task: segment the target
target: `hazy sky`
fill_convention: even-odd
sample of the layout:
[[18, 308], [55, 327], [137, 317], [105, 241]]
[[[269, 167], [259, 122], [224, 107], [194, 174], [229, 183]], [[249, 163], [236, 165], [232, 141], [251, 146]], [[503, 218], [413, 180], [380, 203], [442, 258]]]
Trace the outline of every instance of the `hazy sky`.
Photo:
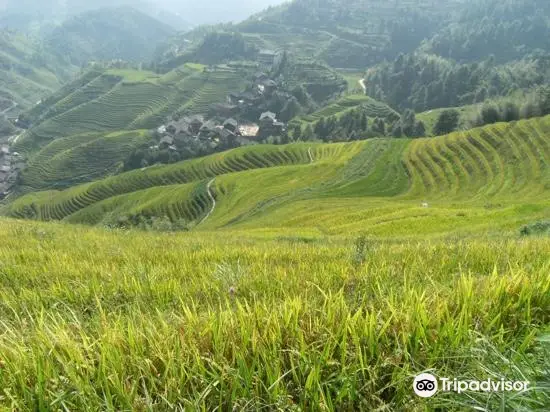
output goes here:
[[285, 0], [201, 0], [153, 0], [155, 4], [161, 5], [168, 9], [177, 10], [181, 13], [183, 18], [193, 24], [202, 23], [206, 22], [211, 23], [223, 21], [239, 21], [244, 19], [254, 13], [261, 11], [271, 5], [281, 4]]
[[232, 21], [236, 22], [244, 19], [250, 15], [260, 11], [271, 5], [281, 4], [286, 0], [154, 0], [0, 0], [0, 13], [5, 11], [24, 13], [35, 11], [45, 17], [50, 13], [58, 16], [67, 13], [77, 13], [87, 9], [125, 4], [136, 5], [140, 3], [148, 3], [161, 9], [165, 9], [174, 13], [179, 13], [182, 19], [193, 25]]

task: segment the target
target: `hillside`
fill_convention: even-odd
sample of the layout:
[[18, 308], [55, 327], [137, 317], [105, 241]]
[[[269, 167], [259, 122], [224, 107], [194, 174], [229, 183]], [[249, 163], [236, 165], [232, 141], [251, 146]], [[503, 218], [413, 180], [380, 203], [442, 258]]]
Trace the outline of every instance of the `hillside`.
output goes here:
[[239, 92], [244, 86], [244, 76], [238, 69], [220, 68], [206, 71], [201, 65], [187, 65], [163, 75], [145, 71], [114, 69], [93, 69], [43, 102], [25, 115], [22, 119], [33, 126], [18, 139], [13, 149], [28, 155], [33, 155], [57, 139], [64, 138], [65, 149], [74, 149], [70, 138], [74, 136], [79, 143], [85, 134], [104, 135], [125, 130], [153, 129], [159, 126], [175, 112], [190, 114], [207, 112], [211, 104], [225, 100], [229, 92]]
[[446, 58], [451, 58], [461, 62], [473, 62], [483, 60], [489, 55], [493, 55], [498, 64], [520, 59], [529, 54], [547, 54], [550, 47], [548, 32], [550, 28], [550, 23], [546, 17], [550, 14], [550, 3], [543, 0], [476, 0], [460, 11], [451, 24], [444, 27], [423, 46], [424, 51], [436, 54]]
[[363, 69], [387, 59], [392, 59], [402, 52], [410, 52], [417, 48], [424, 39], [432, 37], [468, 0], [447, 0], [439, 2], [428, 0], [398, 0], [391, 3], [379, 0], [325, 0], [321, 1], [303, 0], [295, 0], [276, 7], [272, 7], [236, 25], [223, 25], [215, 26], [206, 31], [202, 28], [178, 37], [165, 53], [175, 58], [190, 47], [187, 42], [200, 43], [200, 39], [213, 31], [237, 32], [242, 35], [248, 47], [254, 47], [260, 50], [286, 50], [292, 53], [321, 61], [333, 67]]
[[79, 66], [84, 65], [91, 61], [97, 61], [122, 60], [134, 62], [150, 61], [157, 46], [176, 32], [173, 28], [135, 9], [128, 7], [119, 8], [106, 8], [90, 11], [71, 17], [53, 30], [45, 40], [46, 45], [61, 59], [66, 59], [72, 64]]
[[370, 119], [376, 118], [387, 119], [390, 123], [398, 119], [400, 115], [386, 104], [379, 102], [365, 95], [348, 95], [331, 103], [319, 110], [308, 115], [303, 115], [296, 117], [290, 122], [290, 127], [298, 125], [302, 127], [309, 125], [315, 125], [320, 119], [334, 116], [338, 118], [352, 110], [357, 109], [362, 109]]
[[[7, 212], [12, 216], [64, 220], [76, 223], [107, 224], [129, 215], [166, 217], [196, 225], [211, 207], [205, 183], [215, 177], [212, 189], [216, 199], [216, 210], [200, 228], [277, 228], [298, 226], [331, 233], [350, 233], [368, 228], [370, 233], [382, 236], [398, 232], [403, 236], [425, 233], [435, 234], [458, 230], [466, 232], [475, 231], [517, 230], [520, 225], [544, 217], [550, 193], [546, 184], [550, 159], [550, 117], [508, 124], [499, 124], [439, 138], [389, 140], [379, 139], [363, 142], [324, 145], [308, 143], [277, 147], [263, 146], [246, 148], [179, 164], [135, 171], [61, 192], [52, 191], [28, 195], [14, 202]], [[429, 202], [429, 208], [420, 207], [423, 202]]]
[[16, 117], [21, 111], [33, 107], [36, 103], [56, 90], [76, 72], [76, 68], [59, 61], [51, 51], [44, 49], [39, 41], [30, 37], [17, 32], [0, 29], [0, 112], [6, 110], [1, 102], [5, 102], [14, 108], [5, 113], [11, 117]]

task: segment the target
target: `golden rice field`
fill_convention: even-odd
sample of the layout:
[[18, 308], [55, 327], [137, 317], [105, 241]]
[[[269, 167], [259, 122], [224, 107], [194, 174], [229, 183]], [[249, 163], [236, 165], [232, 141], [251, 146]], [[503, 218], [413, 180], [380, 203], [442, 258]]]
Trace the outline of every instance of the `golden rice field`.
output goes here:
[[[432, 411], [523, 411], [550, 410], [550, 240], [549, 207], [550, 117], [498, 125], [442, 137], [411, 140], [378, 139], [365, 142], [249, 147], [176, 164], [142, 169], [59, 191], [29, 193], [3, 209], [11, 218], [0, 219], [0, 410], [215, 411]], [[418, 398], [411, 389], [415, 375], [426, 370], [439, 377], [530, 381], [529, 391], [518, 393], [441, 392], [429, 399]], [[165, 217], [170, 223], [185, 221], [187, 232], [158, 226], [166, 232], [114, 229], [113, 221], [129, 216]]]
[[[315, 236], [295, 230], [158, 234], [135, 231], [113, 231], [61, 224], [1, 220], [0, 227], [0, 407], [4, 410], [110, 410], [114, 411], [223, 410], [369, 411], [374, 410], [548, 410], [550, 381], [548, 325], [550, 321], [550, 239], [513, 237], [433, 240], [412, 240]], [[418, 398], [412, 391], [413, 376], [425, 369], [440, 375], [468, 379], [504, 378], [531, 381], [531, 391], [520, 394], [441, 394], [429, 399]]]

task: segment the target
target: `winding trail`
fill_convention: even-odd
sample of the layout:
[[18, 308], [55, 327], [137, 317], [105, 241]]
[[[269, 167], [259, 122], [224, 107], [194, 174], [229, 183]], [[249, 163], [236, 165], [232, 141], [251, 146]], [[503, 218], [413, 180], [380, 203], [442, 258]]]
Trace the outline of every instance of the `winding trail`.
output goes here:
[[314, 163], [314, 159], [311, 151], [311, 148], [308, 149], [308, 154], [310, 159], [310, 163]]
[[0, 115], [3, 115], [14, 109], [18, 107], [18, 103], [16, 102], [12, 102], [12, 106], [0, 112]]
[[208, 213], [201, 221], [198, 225], [202, 224], [211, 216], [215, 209], [216, 205], [216, 201], [211, 191], [211, 187], [215, 180], [215, 178], [214, 178], [208, 183], [207, 188], [207, 193], [212, 202], [212, 206], [210, 211]]
[[367, 90], [365, 82], [365, 79], [360, 79], [359, 82], [365, 94], [366, 94]]

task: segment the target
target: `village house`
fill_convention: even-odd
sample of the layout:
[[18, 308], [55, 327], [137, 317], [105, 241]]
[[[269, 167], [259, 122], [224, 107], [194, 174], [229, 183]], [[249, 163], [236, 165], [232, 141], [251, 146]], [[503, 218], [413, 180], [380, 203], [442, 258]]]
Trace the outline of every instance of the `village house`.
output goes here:
[[170, 136], [165, 136], [160, 140], [159, 147], [164, 148], [170, 146], [174, 144], [174, 138]]
[[237, 133], [238, 129], [238, 123], [235, 119], [231, 118], [229, 118], [223, 123], [223, 127], [233, 133]]
[[268, 111], [261, 114], [259, 122], [260, 123], [260, 127], [257, 135], [260, 139], [264, 139], [270, 136], [279, 136], [283, 134], [286, 130], [286, 126], [283, 122], [279, 122], [276, 117], [276, 114]]
[[258, 55], [258, 59], [257, 59], [262, 67], [270, 69], [273, 65], [275, 61], [277, 54], [275, 51], [266, 49], [260, 50]]

